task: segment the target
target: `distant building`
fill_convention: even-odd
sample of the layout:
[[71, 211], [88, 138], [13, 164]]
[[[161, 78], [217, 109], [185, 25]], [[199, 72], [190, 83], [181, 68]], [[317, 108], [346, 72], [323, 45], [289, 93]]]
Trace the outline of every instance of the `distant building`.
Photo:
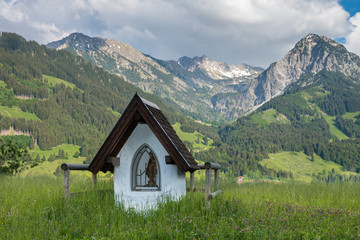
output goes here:
[[239, 184], [243, 183], [243, 176], [239, 176], [237, 180], [238, 185]]

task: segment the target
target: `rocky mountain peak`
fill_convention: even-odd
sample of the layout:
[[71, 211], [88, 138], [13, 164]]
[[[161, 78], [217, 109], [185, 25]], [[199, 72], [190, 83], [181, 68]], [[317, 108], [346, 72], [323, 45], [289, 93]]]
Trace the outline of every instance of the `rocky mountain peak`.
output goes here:
[[98, 49], [104, 45], [106, 40], [102, 38], [98, 37], [90, 37], [86, 35], [81, 33], [75, 32], [64, 38], [58, 41], [47, 44], [48, 49], [49, 48], [56, 49], [63, 49], [69, 47], [69, 46], [75, 49], [85, 51], [89, 51]]
[[[59, 50], [62, 49], [69, 48], [75, 51], [80, 56], [92, 55], [100, 53], [107, 55], [116, 59], [120, 57], [125, 57], [129, 60], [133, 62], [139, 63], [141, 61], [146, 61], [147, 57], [137, 50], [132, 47], [128, 44], [112, 39], [106, 39], [98, 37], [91, 37], [81, 33], [76, 32], [58, 41], [49, 43], [46, 47]], [[103, 61], [104, 59], [100, 60]]]
[[341, 44], [332, 39], [325, 36], [321, 36], [314, 34], [308, 34], [308, 35], [299, 41], [295, 46], [288, 54], [295, 54], [299, 53], [304, 55], [310, 55], [329, 54], [331, 51], [331, 54], [344, 54], [348, 53], [345, 47]]
[[315, 74], [324, 69], [331, 71], [340, 72], [347, 76], [351, 76], [353, 77], [360, 76], [360, 58], [355, 54], [348, 52], [343, 45], [327, 37], [314, 34], [309, 34], [298, 42], [297, 42], [295, 46], [284, 58], [277, 62], [270, 65], [270, 67], [259, 76], [259, 84], [256, 89], [256, 95], [261, 95], [262, 97], [257, 101], [261, 102], [266, 101], [277, 95], [282, 94], [288, 85], [298, 80], [302, 74], [307, 73]]

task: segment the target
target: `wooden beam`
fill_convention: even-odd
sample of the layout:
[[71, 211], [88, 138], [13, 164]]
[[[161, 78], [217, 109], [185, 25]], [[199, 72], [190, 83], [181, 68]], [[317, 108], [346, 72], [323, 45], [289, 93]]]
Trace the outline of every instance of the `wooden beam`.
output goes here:
[[120, 158], [114, 157], [107, 157], [106, 162], [106, 163], [110, 163], [114, 166], [120, 166]]
[[194, 174], [195, 176], [194, 172], [191, 172], [190, 175], [190, 192], [194, 192], [195, 186], [195, 178]]
[[88, 170], [89, 164], [71, 164], [65, 163], [61, 165], [61, 169], [65, 171], [68, 170]]
[[201, 169], [205, 169], [209, 168], [214, 169], [220, 169], [221, 167], [221, 165], [217, 163], [209, 162], [205, 162], [205, 164], [198, 164], [199, 168]]
[[165, 160], [166, 164], [169, 164], [167, 165], [172, 164], [176, 164], [175, 161], [170, 157], [172, 156], [165, 156]]
[[68, 169], [66, 170], [64, 170], [64, 187], [65, 199], [68, 200], [69, 198], [69, 184], [70, 170]]

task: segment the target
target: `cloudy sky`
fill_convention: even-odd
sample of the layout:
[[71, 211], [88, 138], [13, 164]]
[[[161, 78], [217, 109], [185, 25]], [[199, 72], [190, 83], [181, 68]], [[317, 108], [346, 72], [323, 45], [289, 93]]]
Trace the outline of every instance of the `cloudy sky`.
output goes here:
[[81, 32], [90, 36], [98, 36], [106, 38], [111, 38], [128, 43], [137, 49], [160, 59], [167, 60], [171, 59], [175, 60], [184, 55], [191, 57], [205, 55], [215, 60], [234, 64], [243, 62], [251, 65], [266, 67], [271, 63], [279, 60], [294, 46], [296, 42], [309, 33], [314, 33], [331, 37], [344, 44], [347, 49], [360, 55], [360, 1], [356, 0], [116, 0], [0, 0], [0, 31], [15, 32], [30, 40], [35, 40], [43, 44], [63, 38], [73, 32]]

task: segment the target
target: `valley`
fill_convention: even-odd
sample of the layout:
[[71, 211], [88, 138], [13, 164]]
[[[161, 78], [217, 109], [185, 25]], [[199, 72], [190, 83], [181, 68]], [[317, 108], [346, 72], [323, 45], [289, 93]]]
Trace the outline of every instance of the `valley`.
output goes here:
[[[235, 176], [241, 175], [251, 178], [265, 178], [289, 179], [310, 182], [327, 178], [334, 168], [338, 181], [352, 174], [351, 181], [358, 181], [360, 170], [359, 139], [360, 135], [359, 114], [359, 84], [358, 69], [359, 57], [348, 52], [340, 45], [327, 38], [311, 34], [300, 40], [284, 58], [264, 71], [244, 64], [235, 66], [216, 62], [205, 56], [192, 58], [183, 57], [177, 61], [162, 61], [141, 53], [130, 46], [115, 41], [89, 37], [81, 34], [74, 34], [47, 47], [70, 50], [52, 50], [33, 42], [28, 42], [18, 35], [4, 33], [0, 40], [0, 72], [2, 77], [0, 87], [0, 98], [2, 102], [0, 109], [1, 127], [4, 141], [15, 140], [14, 134], [24, 134], [31, 160], [22, 163], [21, 172], [41, 172], [42, 165], [64, 161], [85, 162], [89, 163], [105, 138], [114, 125], [135, 92], [155, 103], [161, 108], [186, 146], [199, 162], [210, 161], [221, 163], [223, 173]], [[288, 72], [295, 68], [303, 70], [287, 80], [275, 79], [284, 69]], [[112, 60], [115, 55], [119, 58], [117, 64], [122, 70], [115, 75], [109, 73]], [[136, 83], [123, 75], [132, 69], [139, 74]], [[297, 163], [310, 166], [314, 171], [305, 173], [297, 170]], [[199, 122], [206, 115], [211, 116], [211, 124]], [[193, 108], [194, 112], [187, 107], [178, 101], [187, 101]], [[222, 111], [218, 102], [228, 99]], [[189, 91], [202, 100], [195, 100], [189, 95]], [[293, 60], [304, 55], [302, 63]], [[254, 109], [243, 106], [250, 101]], [[143, 88], [147, 80], [151, 84]], [[213, 108], [204, 108], [206, 104]]]

